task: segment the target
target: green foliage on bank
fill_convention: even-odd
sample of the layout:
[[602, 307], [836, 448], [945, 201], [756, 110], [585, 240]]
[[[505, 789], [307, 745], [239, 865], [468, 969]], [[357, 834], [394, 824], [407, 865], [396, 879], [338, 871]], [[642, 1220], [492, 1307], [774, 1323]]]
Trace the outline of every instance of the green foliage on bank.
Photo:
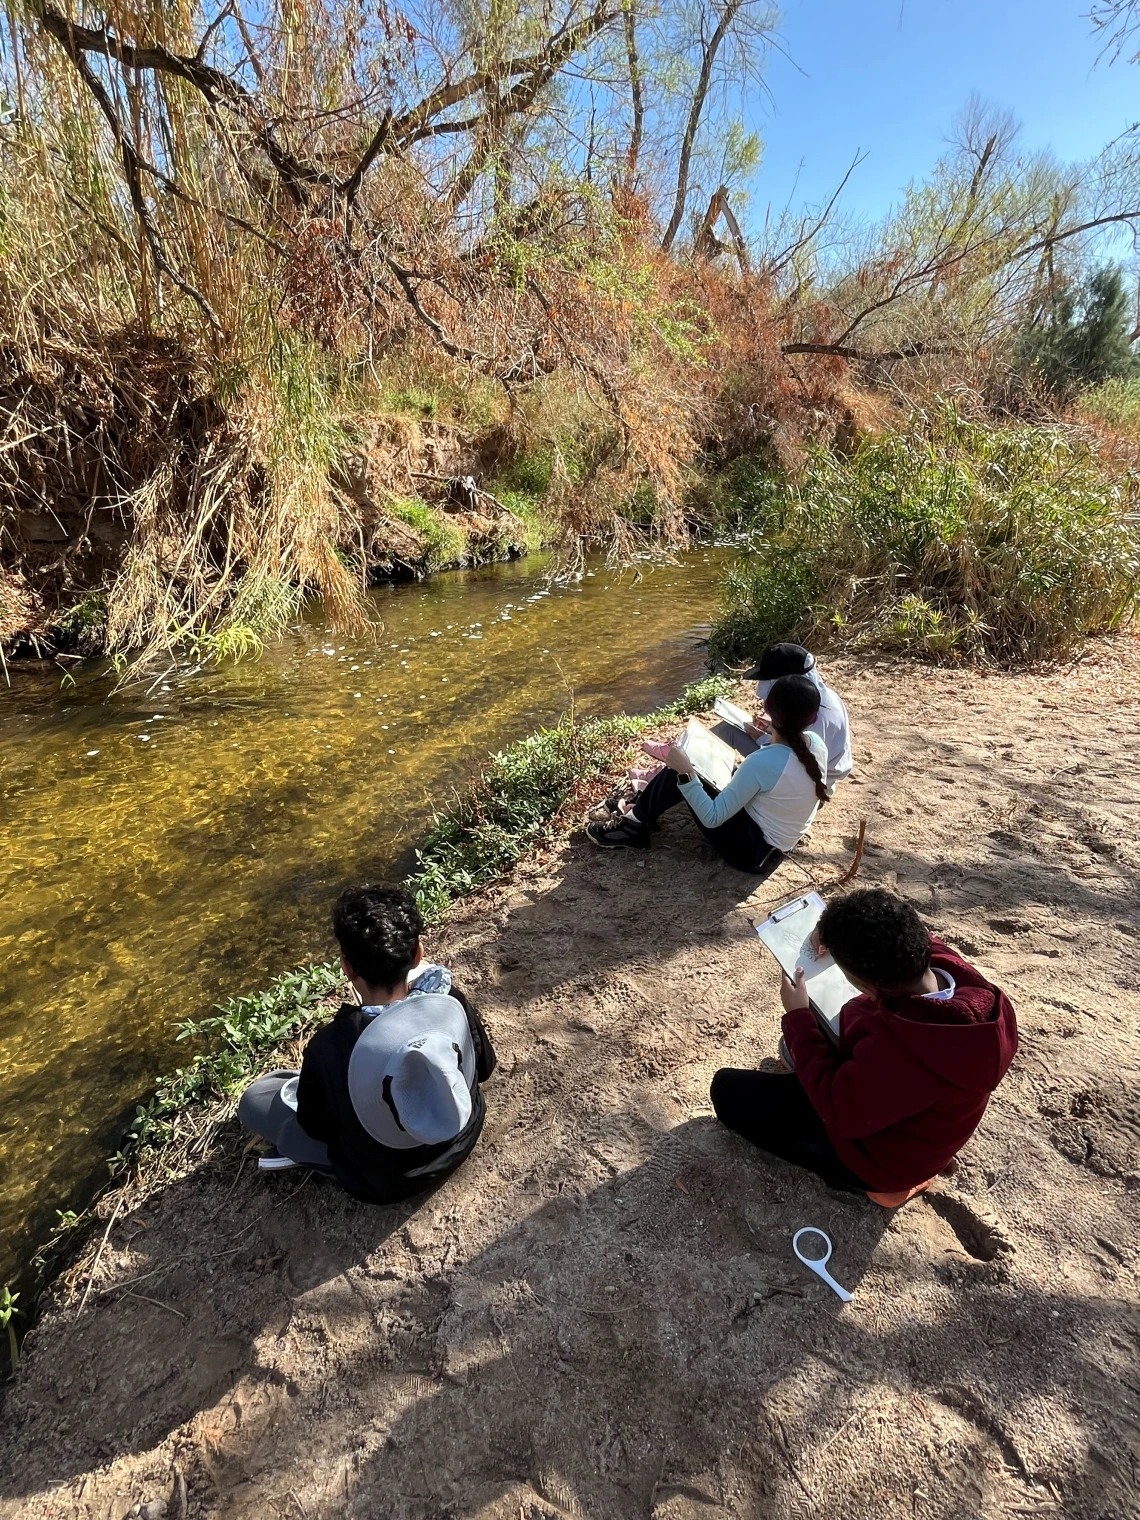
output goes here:
[[481, 776], [464, 792], [456, 795], [435, 818], [418, 856], [418, 869], [409, 882], [427, 922], [438, 922], [451, 902], [502, 876], [545, 837], [554, 816], [580, 792], [586, 791], [613, 768], [638, 735], [660, 722], [708, 709], [718, 695], [727, 694], [733, 684], [721, 677], [712, 677], [688, 687], [675, 703], [646, 717], [621, 716], [577, 722], [568, 717], [553, 728], [540, 730], [491, 757]]
[[177, 1027], [179, 1041], [193, 1041], [200, 1047], [189, 1063], [163, 1079], [150, 1103], [140, 1106], [122, 1147], [110, 1163], [113, 1174], [125, 1164], [130, 1153], [142, 1147], [160, 1145], [172, 1139], [178, 1116], [190, 1105], [239, 1092], [263, 1067], [266, 1054], [303, 1035], [319, 1018], [320, 1005], [343, 983], [338, 960], [303, 967], [276, 978], [265, 991], [229, 999], [206, 1019], [182, 1021]]
[[401, 548], [399, 563], [413, 569], [418, 576], [494, 562], [540, 550], [551, 536], [550, 526], [543, 516], [541, 502], [524, 491], [503, 493], [499, 498], [512, 517], [504, 515], [486, 519], [483, 527], [475, 526], [469, 517], [452, 514], [419, 498], [407, 498], [390, 502], [387, 509], [392, 517], [413, 530], [419, 542], [413, 554]]
[[754, 528], [749, 552], [728, 574], [709, 648], [713, 665], [747, 660], [774, 639], [792, 638], [890, 650], [937, 660], [1013, 662], [1065, 655], [1086, 635], [1115, 630], [1140, 606], [1140, 541], [1136, 478], [1104, 467], [1093, 450], [1060, 427], [988, 426], [966, 419], [947, 403], [931, 415], [916, 415], [905, 429], [865, 439], [850, 456], [817, 450], [799, 480], [756, 483], [752, 493]]
[[462, 565], [466, 562], [470, 551], [468, 534], [446, 513], [419, 499], [407, 499], [393, 502], [389, 509], [394, 518], [412, 528], [420, 537], [421, 543], [417, 568], [422, 574], [432, 574], [444, 568]]

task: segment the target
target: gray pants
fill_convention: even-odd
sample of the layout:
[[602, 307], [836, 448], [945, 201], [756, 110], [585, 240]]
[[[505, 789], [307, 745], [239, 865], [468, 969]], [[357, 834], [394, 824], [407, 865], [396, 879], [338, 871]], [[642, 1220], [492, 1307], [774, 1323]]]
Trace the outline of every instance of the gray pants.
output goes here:
[[294, 1070], [280, 1069], [259, 1077], [243, 1094], [240, 1100], [238, 1114], [242, 1124], [271, 1143], [279, 1153], [302, 1165], [331, 1171], [326, 1144], [310, 1137], [299, 1124], [295, 1111], [281, 1099], [280, 1092], [285, 1082], [299, 1074]]

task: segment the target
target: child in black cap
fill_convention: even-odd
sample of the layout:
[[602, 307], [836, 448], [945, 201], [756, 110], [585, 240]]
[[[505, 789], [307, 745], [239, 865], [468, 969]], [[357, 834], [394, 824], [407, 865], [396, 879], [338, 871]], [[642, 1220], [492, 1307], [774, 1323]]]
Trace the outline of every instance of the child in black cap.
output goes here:
[[[820, 694], [819, 714], [809, 729], [822, 739], [828, 751], [827, 788], [830, 795], [837, 783], [850, 775], [853, 765], [849, 718], [846, 706], [837, 693], [822, 681], [814, 656], [805, 647], [789, 642], [781, 642], [768, 646], [757, 663], [745, 673], [745, 679], [756, 680], [758, 700], [763, 705], [775, 681], [787, 675], [802, 675], [812, 682]], [[749, 729], [750, 737], [760, 738], [769, 728], [769, 718], [760, 714]]]

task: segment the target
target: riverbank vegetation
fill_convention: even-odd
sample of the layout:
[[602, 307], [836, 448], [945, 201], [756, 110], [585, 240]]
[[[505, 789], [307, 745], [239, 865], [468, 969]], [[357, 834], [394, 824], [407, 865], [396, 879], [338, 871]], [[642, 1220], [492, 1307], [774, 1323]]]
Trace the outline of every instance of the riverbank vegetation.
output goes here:
[[[1089, 163], [1068, 165], [1022, 149], [1010, 121], [975, 103], [964, 109], [947, 154], [879, 227], [849, 226], [841, 202], [752, 224], [747, 192], [762, 146], [744, 125], [746, 93], [757, 88], [779, 19], [762, 0], [703, 0], [698, 4], [570, 0], [556, 13], [521, 0], [483, 12], [420, 6], [364, 12], [349, 2], [245, 12], [239, 4], [91, 8], [39, 0], [12, 9], [0, 49], [0, 557], [0, 639], [11, 649], [104, 648], [122, 660], [248, 652], [315, 593], [344, 626], [365, 619], [368, 581], [555, 544], [572, 555], [595, 543], [619, 555], [741, 522], [745, 509], [719, 477], [743, 458], [797, 502], [827, 470], [874, 469], [878, 435], [931, 444], [910, 419], [938, 413], [950, 395], [1000, 452], [1013, 425], [1046, 431], [1025, 449], [1051, 494], [1050, 439], [1089, 413], [1089, 385], [1131, 385], [1130, 301], [1103, 239], [1140, 224], [1140, 140], [1130, 132]], [[928, 652], [1006, 657], [1038, 648], [1037, 638], [968, 632], [926, 638]], [[1074, 450], [1123, 480], [1133, 461], [1103, 409]], [[897, 626], [878, 596], [853, 596], [814, 623], [848, 627], [869, 607], [873, 630]], [[843, 566], [813, 567], [809, 597], [827, 596]], [[938, 555], [958, 556], [958, 540], [933, 533]]]
[[811, 644], [842, 643], [941, 659], [1008, 662], [1064, 655], [1090, 633], [1114, 631], [1134, 610], [1140, 585], [1137, 478], [1105, 463], [1089, 440], [1056, 425], [970, 420], [951, 404], [861, 440], [847, 455], [817, 448], [795, 480], [753, 482], [755, 547], [727, 577], [722, 608], [711, 642], [712, 657], [723, 664], [741, 660], [774, 639], [793, 635]]

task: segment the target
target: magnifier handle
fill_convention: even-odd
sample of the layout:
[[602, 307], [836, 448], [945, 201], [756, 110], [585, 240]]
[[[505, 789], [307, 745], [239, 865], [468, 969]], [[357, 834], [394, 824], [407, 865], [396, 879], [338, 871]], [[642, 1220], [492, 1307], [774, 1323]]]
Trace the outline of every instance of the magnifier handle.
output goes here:
[[837, 1295], [844, 1302], [851, 1302], [853, 1295], [837, 1283], [827, 1270], [823, 1263], [814, 1263], [809, 1261], [808, 1264], [816, 1273]]

